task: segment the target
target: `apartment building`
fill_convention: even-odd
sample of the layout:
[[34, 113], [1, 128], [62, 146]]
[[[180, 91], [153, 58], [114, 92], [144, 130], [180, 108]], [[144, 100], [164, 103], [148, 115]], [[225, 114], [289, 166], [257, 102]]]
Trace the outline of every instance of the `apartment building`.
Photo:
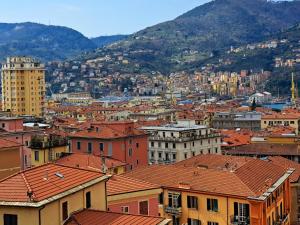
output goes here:
[[224, 225], [233, 224], [237, 225], [241, 224], [246, 225], [272, 225], [277, 224], [286, 225], [290, 224], [291, 201], [290, 184], [289, 178], [294, 170], [282, 168], [269, 161], [265, 161], [257, 159], [241, 157], [234, 157], [218, 155], [200, 155], [172, 165], [154, 165], [138, 169], [125, 174], [126, 176], [160, 185], [163, 191], [160, 197], [160, 215], [166, 218], [172, 219], [174, 225], [188, 224], [197, 225]]
[[85, 208], [105, 211], [107, 206], [105, 201], [106, 197], [106, 182], [110, 176], [104, 175], [98, 172], [76, 168], [53, 164], [45, 164], [45, 165], [26, 170], [18, 173], [5, 179], [0, 182], [0, 225], [62, 225], [69, 217], [73, 212], [81, 210]]
[[87, 153], [102, 156], [110, 157], [120, 161], [126, 163], [126, 170], [130, 170], [139, 166], [143, 166], [148, 164], [148, 157], [147, 152], [148, 146], [148, 136], [145, 132], [141, 130], [135, 129], [134, 122], [128, 121], [120, 121], [116, 122], [106, 122], [92, 123], [89, 129], [76, 132], [69, 135], [70, 143], [70, 148], [72, 153]]
[[194, 156], [200, 154], [221, 154], [221, 138], [220, 134], [213, 131], [213, 130], [202, 125], [195, 125], [195, 121], [178, 121], [178, 124], [171, 124], [163, 126], [154, 126], [142, 127], [141, 129], [149, 133], [149, 152], [148, 150], [149, 163], [158, 164], [168, 164], [180, 161]]
[[218, 129], [239, 129], [237, 128], [243, 129], [247, 129], [255, 131], [257, 131], [261, 129], [261, 113], [257, 112], [216, 112], [212, 119], [212, 127]]
[[45, 70], [44, 65], [37, 61], [29, 57], [7, 57], [6, 63], [2, 64], [2, 70], [1, 74], [2, 82], [2, 111], [10, 111], [14, 115], [23, 115], [42, 116], [43, 112], [45, 89]]
[[294, 128], [297, 135], [299, 134], [300, 126], [299, 128], [300, 120], [300, 114], [298, 113], [273, 113], [275, 114], [270, 114], [262, 116], [261, 123], [261, 128], [264, 129], [271, 127], [283, 126], [288, 127], [288, 126]]

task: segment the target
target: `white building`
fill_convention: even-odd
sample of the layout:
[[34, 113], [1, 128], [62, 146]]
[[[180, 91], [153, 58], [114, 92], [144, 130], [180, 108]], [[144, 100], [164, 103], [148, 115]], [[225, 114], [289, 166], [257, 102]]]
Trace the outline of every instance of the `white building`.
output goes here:
[[263, 104], [268, 103], [272, 101], [272, 97], [271, 93], [267, 92], [262, 92], [264, 93], [256, 93], [250, 96], [248, 102], [251, 103], [255, 100], [256, 103], [259, 104]]
[[177, 162], [194, 156], [200, 154], [221, 154], [221, 138], [220, 134], [212, 131], [213, 130], [205, 126], [195, 125], [195, 121], [180, 121], [176, 124], [173, 124], [162, 126], [142, 127], [141, 129], [149, 133], [149, 163], [162, 164], [167, 164]]

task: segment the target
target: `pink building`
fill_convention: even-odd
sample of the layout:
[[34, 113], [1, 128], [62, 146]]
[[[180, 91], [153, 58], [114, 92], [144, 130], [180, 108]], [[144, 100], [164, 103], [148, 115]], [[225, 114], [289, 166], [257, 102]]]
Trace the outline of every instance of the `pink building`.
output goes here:
[[114, 175], [107, 183], [107, 191], [108, 207], [108, 211], [120, 213], [124, 213], [131, 214], [140, 215], [159, 216], [159, 197], [161, 192], [162, 192], [161, 188], [157, 185], [124, 176], [125, 175]]
[[143, 166], [148, 164], [148, 136], [144, 131], [138, 130], [134, 128], [134, 122], [106, 122], [104, 123], [92, 123], [90, 128], [86, 130], [80, 131], [69, 135], [71, 146], [70, 145], [71, 152], [76, 153], [87, 153], [97, 155], [101, 155], [114, 158], [127, 164], [126, 170], [130, 170], [139, 166]]
[[0, 134], [0, 138], [1, 138], [18, 143], [21, 145], [20, 150], [20, 160], [21, 164], [20, 166], [22, 170], [25, 169], [29, 168], [31, 165], [31, 150], [27, 147], [30, 145], [31, 137], [36, 134], [41, 132], [36, 130], [25, 131], [23, 127], [23, 119], [19, 118], [7, 117], [0, 117], [0, 128], [1, 126]]

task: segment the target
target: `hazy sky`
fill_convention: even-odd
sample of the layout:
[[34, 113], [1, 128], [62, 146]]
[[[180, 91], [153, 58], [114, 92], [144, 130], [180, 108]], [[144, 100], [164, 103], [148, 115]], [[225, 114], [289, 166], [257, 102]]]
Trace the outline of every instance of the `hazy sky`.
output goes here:
[[172, 19], [187, 11], [210, 0], [10, 0], [1, 2], [0, 22], [37, 22], [46, 24], [67, 26], [75, 29], [81, 32], [88, 37], [93, 37], [101, 35], [116, 34], [129, 34], [149, 26]]

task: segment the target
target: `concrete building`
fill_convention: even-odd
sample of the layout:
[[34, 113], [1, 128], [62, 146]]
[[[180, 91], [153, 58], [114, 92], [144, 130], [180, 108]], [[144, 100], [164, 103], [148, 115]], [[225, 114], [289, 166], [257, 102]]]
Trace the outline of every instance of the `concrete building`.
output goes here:
[[142, 127], [141, 129], [149, 133], [150, 133], [149, 142], [149, 162], [157, 164], [167, 164], [180, 161], [194, 156], [200, 154], [221, 154], [221, 138], [219, 133], [215, 133], [210, 129], [205, 126], [195, 125], [195, 121], [180, 121], [176, 124], [172, 124], [164, 126], [158, 126]]
[[257, 112], [216, 112], [212, 120], [212, 124], [213, 128], [218, 129], [239, 129], [237, 128], [243, 129], [247, 129], [255, 131], [257, 131], [261, 129], [261, 114]]
[[3, 111], [10, 111], [14, 115], [24, 115], [43, 116], [43, 110], [45, 90], [45, 72], [44, 65], [37, 61], [31, 58], [27, 57], [8, 57], [6, 63], [2, 64], [2, 70], [1, 74], [2, 78], [2, 107]]

